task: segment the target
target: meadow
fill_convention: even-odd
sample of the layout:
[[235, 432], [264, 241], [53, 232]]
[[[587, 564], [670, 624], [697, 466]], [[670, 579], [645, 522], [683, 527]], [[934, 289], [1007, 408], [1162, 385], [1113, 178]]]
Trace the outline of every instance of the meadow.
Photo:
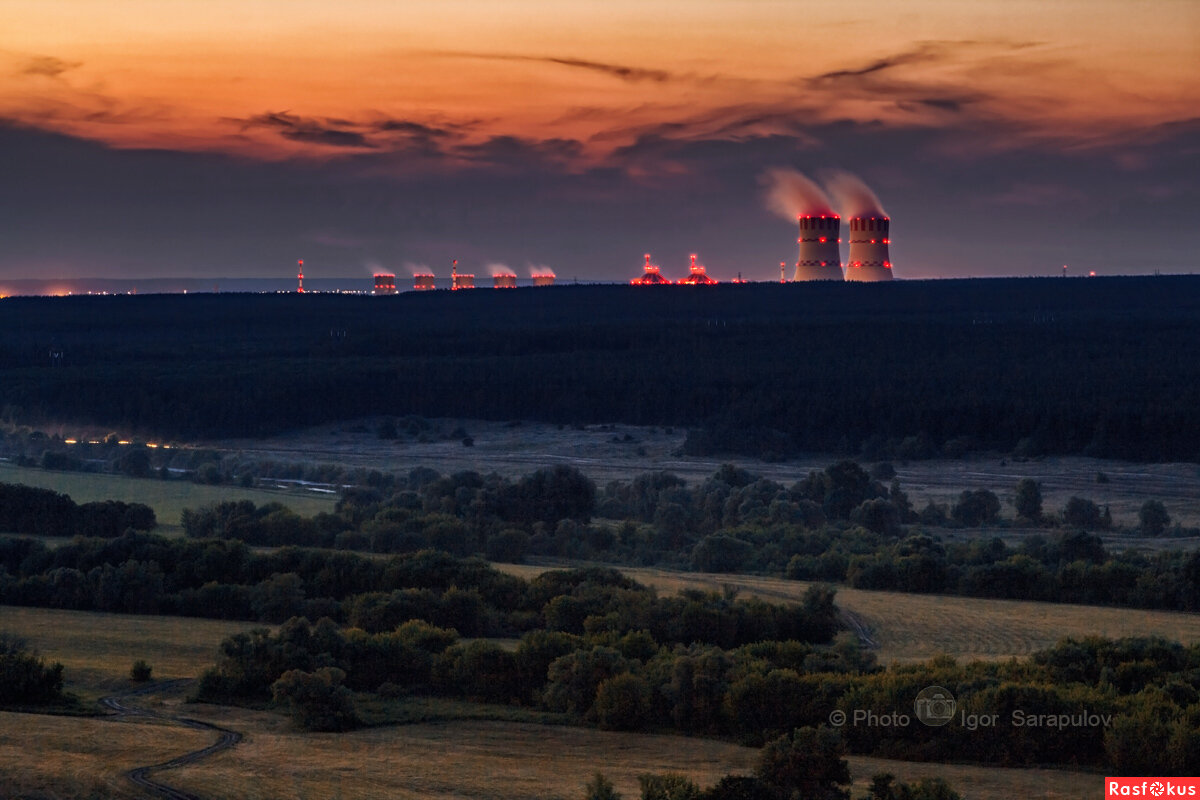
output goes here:
[[[231, 751], [169, 774], [172, 785], [211, 798], [468, 798], [578, 798], [590, 773], [601, 769], [627, 798], [637, 797], [637, 774], [677, 771], [704, 785], [729, 772], [750, 772], [758, 751], [728, 742], [650, 734], [621, 733], [493, 719], [468, 719], [450, 703], [412, 717], [422, 721], [339, 734], [297, 733], [284, 715], [271, 712], [183, 703], [183, 688], [138, 702], [238, 730], [247, 738]], [[873, 622], [882, 660], [910, 660], [933, 655], [935, 648], [959, 657], [1020, 655], [1053, 640], [1054, 630], [1081, 635], [1112, 625], [1111, 633], [1152, 632], [1154, 624], [1179, 638], [1200, 638], [1200, 621], [1179, 615], [1030, 603], [1007, 603], [841, 590], [841, 604]], [[213, 736], [151, 720], [121, 721], [0, 713], [0, 782], [27, 792], [67, 798], [136, 796], [120, 777], [124, 770], [170, 757], [207, 744]], [[89, 700], [130, 686], [127, 675], [132, 659], [144, 658], [153, 665], [156, 679], [194, 676], [213, 662], [219, 640], [253, 624], [191, 619], [0, 607], [0, 628], [28, 638], [44, 656], [67, 665], [68, 689]], [[875, 773], [887, 770], [902, 780], [941, 775], [969, 797], [987, 800], [1015, 797], [1070, 799], [1096, 796], [1102, 776], [1065, 770], [1007, 769], [849, 757], [857, 795]], [[634, 576], [667, 592], [687, 586], [739, 585], [744, 592], [778, 599], [800, 595], [804, 583], [722, 575], [692, 575], [655, 570], [629, 570]], [[526, 575], [546, 567], [508, 567], [504, 569]], [[151, 736], [142, 725], [157, 726]]]
[[167, 481], [155, 478], [135, 478], [117, 474], [62, 472], [0, 463], [0, 483], [20, 484], [50, 489], [69, 496], [77, 503], [110, 500], [142, 503], [153, 508], [159, 524], [159, 532], [168, 535], [180, 532], [180, 520], [183, 509], [209, 506], [222, 501], [250, 500], [259, 505], [275, 502], [283, 504], [302, 516], [311, 516], [324, 511], [333, 511], [336, 496], [309, 492], [256, 489], [228, 486], [210, 486], [183, 480]]
[[[1035, 602], [859, 590], [838, 586], [836, 603], [874, 643], [876, 655], [882, 663], [921, 661], [944, 653], [962, 660], [991, 660], [1026, 656], [1068, 637], [1104, 636], [1113, 638], [1156, 635], [1187, 643], [1200, 641], [1200, 614]], [[728, 586], [773, 602], [799, 600], [812, 584], [808, 582], [746, 575], [677, 572], [651, 568], [621, 567], [623, 573], [668, 595], [688, 587], [716, 591]], [[529, 579], [555, 566], [496, 564], [497, 569]]]

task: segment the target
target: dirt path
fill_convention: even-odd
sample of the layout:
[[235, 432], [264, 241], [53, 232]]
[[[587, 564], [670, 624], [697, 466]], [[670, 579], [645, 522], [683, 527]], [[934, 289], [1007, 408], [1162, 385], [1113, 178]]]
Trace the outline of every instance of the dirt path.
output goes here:
[[183, 679], [151, 684], [141, 688], [102, 698], [100, 702], [115, 713], [115, 719], [141, 718], [165, 721], [195, 729], [212, 731], [218, 734], [217, 740], [207, 747], [186, 753], [166, 761], [151, 765], [137, 766], [125, 774], [134, 784], [169, 800], [202, 800], [197, 796], [151, 778], [151, 774], [192, 764], [233, 747], [243, 738], [241, 733], [194, 719], [176, 716], [132, 705], [128, 699], [153, 693], [181, 688], [191, 680]]

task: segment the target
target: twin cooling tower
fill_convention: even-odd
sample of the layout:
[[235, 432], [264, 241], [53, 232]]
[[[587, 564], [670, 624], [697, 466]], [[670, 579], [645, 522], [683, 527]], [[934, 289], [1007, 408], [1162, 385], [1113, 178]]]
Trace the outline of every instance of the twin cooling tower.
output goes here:
[[[795, 281], [830, 280], [844, 280], [840, 253], [840, 218], [835, 215], [804, 215], [799, 217], [799, 255], [794, 277]], [[886, 217], [855, 217], [850, 220], [849, 256], [845, 266], [844, 279], [850, 281], [865, 281], [870, 282], [891, 280], [893, 276], [889, 252], [889, 234], [890, 220]]]

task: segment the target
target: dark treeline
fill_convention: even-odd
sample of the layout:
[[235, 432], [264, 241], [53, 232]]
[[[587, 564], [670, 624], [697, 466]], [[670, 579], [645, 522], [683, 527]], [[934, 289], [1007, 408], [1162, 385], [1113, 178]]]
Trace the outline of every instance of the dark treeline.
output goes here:
[[29, 422], [66, 419], [181, 436], [265, 434], [314, 423], [365, 415], [410, 414], [577, 423], [615, 422], [686, 426], [691, 452], [740, 452], [779, 458], [802, 449], [912, 458], [983, 448], [1160, 460], [1200, 459], [1200, 365], [1192, 356], [1200, 346], [1200, 280], [1188, 276], [1080, 280], [1026, 279], [902, 282], [886, 285], [725, 285], [692, 292], [606, 286], [400, 295], [392, 298], [266, 295], [7, 299], [0, 323], [0, 403], [6, 419]]
[[[462, 472], [447, 476], [420, 467], [404, 478], [380, 476], [376, 487], [345, 490], [334, 512], [304, 519], [280, 505], [234, 501], [184, 512], [183, 525], [189, 537], [230, 538], [261, 546], [297, 545], [398, 554], [431, 548], [461, 556], [482, 555], [494, 561], [517, 562], [531, 556], [658, 566], [714, 572], [748, 572], [847, 584], [855, 588], [1200, 611], [1200, 553], [1173, 550], [1108, 552], [1095, 532], [1113, 524], [1103, 509], [1082, 498], [1072, 498], [1059, 515], [1042, 511], [1040, 496], [1030, 498], [1029, 480], [1018, 484], [1017, 519], [1059, 529], [1012, 546], [997, 537], [981, 537], [969, 542], [944, 542], [935, 533], [948, 526], [1003, 525], [1000, 500], [989, 490], [964, 491], [953, 505], [914, 509], [895, 479], [886, 487], [855, 462], [839, 462], [788, 487], [726, 464], [707, 480], [692, 487], [670, 473], [647, 473], [597, 489], [575, 469], [559, 466], [512, 481], [501, 476]], [[1165, 511], [1156, 501], [1147, 501], [1155, 527], [1142, 533], [1160, 532]]]
[[[697, 735], [730, 737], [759, 746], [798, 726], [817, 727], [834, 719], [851, 751], [896, 759], [980, 762], [1007, 766], [1049, 764], [1112, 768], [1127, 773], [1186, 774], [1200, 766], [1200, 648], [1156, 639], [1067, 640], [1022, 662], [960, 664], [943, 657], [925, 663], [879, 668], [848, 638], [827, 649], [794, 641], [763, 640], [730, 649], [712, 645], [663, 643], [647, 632], [590, 631], [581, 635], [536, 630], [526, 633], [513, 651], [482, 640], [462, 642], [455, 632], [414, 619], [377, 634], [296, 618], [272, 634], [264, 630], [236, 635], [223, 642], [219, 663], [203, 675], [194, 699], [216, 702], [261, 703], [273, 700], [290, 708], [299, 725], [313, 730], [341, 730], [359, 725], [354, 693], [389, 697], [437, 695], [480, 702], [522, 705], [562, 713], [570, 720], [618, 730], [673, 731]], [[944, 726], [919, 722], [914, 700], [930, 684], [947, 689]]]
[[13, 484], [0, 483], [0, 532], [66, 537], [81, 536], [110, 538], [119, 536], [129, 529], [145, 531], [153, 529], [157, 524], [154, 510], [143, 504], [109, 500], [77, 504], [69, 496], [45, 489]]
[[529, 582], [497, 571], [480, 560], [463, 560], [428, 549], [383, 560], [352, 553], [293, 548], [258, 554], [237, 540], [177, 540], [130, 532], [116, 539], [78, 539], [51, 550], [35, 539], [0, 537], [0, 604], [153, 614], [168, 614], [280, 622], [293, 616], [326, 617], [370, 631], [388, 630], [407, 619], [420, 618], [470, 636], [511, 636], [541, 627], [572, 634], [598, 630], [619, 635], [644, 629], [661, 642], [706, 643], [727, 647], [765, 639], [829, 642], [839, 626], [831, 592], [813, 589], [803, 604], [789, 608], [713, 593], [689, 591], [674, 597], [659, 597], [614, 570], [602, 568], [547, 573]]

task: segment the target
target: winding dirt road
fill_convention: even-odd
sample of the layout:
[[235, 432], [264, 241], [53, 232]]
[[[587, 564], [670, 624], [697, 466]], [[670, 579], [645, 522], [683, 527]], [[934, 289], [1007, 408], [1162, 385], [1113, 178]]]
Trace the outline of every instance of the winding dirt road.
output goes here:
[[177, 689], [189, 683], [188, 679], [155, 683], [133, 690], [102, 698], [100, 702], [115, 713], [115, 718], [144, 718], [162, 720], [198, 730], [212, 731], [218, 734], [217, 740], [211, 745], [156, 764], [139, 766], [128, 771], [126, 775], [134, 784], [169, 800], [203, 800], [195, 795], [154, 779], [151, 774], [194, 763], [235, 746], [242, 738], [241, 733], [198, 720], [163, 713], [131, 704], [129, 699], [153, 693]]

